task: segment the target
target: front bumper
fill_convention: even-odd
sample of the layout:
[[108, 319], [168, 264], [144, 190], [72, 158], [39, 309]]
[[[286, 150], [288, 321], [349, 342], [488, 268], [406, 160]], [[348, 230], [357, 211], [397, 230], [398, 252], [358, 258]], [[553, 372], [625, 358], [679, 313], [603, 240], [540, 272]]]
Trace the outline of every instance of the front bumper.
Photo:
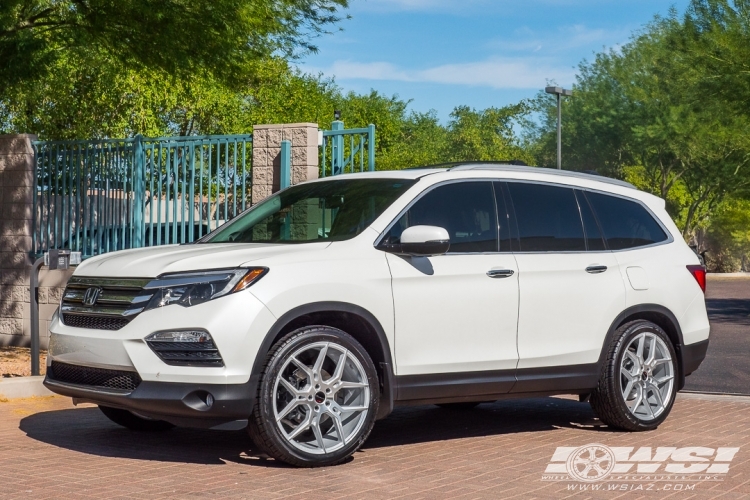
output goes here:
[[[90, 403], [133, 411], [142, 416], [167, 421], [179, 426], [209, 428], [231, 421], [248, 419], [254, 406], [254, 385], [251, 380], [244, 384], [208, 384], [178, 383], [143, 381], [132, 393], [124, 394], [104, 389], [70, 384], [52, 379], [47, 375], [43, 383], [49, 390], [61, 395], [72, 397], [75, 403]], [[206, 403], [208, 393], [213, 401], [209, 407]]]
[[[50, 325], [50, 345], [47, 363], [49, 368], [55, 363], [100, 370], [136, 373], [141, 384], [124, 392], [61, 377], [46, 377], [44, 384], [53, 392], [82, 401], [129, 410], [148, 417], [166, 420], [181, 426], [212, 427], [218, 423], [247, 418], [252, 411], [255, 387], [251, 372], [259, 347], [276, 319], [256, 297], [244, 291], [188, 308], [174, 305], [142, 313], [121, 329], [114, 331], [70, 327], [56, 318]], [[149, 347], [144, 338], [157, 331], [199, 328], [208, 331], [223, 359], [223, 366], [184, 366], [168, 365]], [[206, 405], [207, 394], [211, 394], [212, 404]]]

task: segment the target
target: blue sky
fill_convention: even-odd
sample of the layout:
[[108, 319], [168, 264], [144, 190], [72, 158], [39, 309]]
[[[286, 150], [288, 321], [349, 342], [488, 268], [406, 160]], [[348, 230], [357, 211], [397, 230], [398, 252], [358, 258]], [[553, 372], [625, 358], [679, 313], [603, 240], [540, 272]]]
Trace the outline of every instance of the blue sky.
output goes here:
[[567, 87], [573, 84], [578, 63], [606, 47], [615, 47], [626, 42], [633, 32], [651, 20], [655, 14], [665, 15], [673, 5], [682, 14], [689, 0], [393, 0], [352, 0], [349, 14], [353, 17], [340, 23], [344, 30], [315, 40], [320, 52], [301, 60], [298, 65], [304, 71], [335, 77], [337, 83], [345, 89], [363, 93], [375, 89], [387, 95], [397, 94], [404, 99], [412, 99], [411, 109], [422, 111], [436, 109], [441, 120], [447, 120], [453, 107], [464, 104], [478, 109], [509, 104], [532, 96], [550, 80]]

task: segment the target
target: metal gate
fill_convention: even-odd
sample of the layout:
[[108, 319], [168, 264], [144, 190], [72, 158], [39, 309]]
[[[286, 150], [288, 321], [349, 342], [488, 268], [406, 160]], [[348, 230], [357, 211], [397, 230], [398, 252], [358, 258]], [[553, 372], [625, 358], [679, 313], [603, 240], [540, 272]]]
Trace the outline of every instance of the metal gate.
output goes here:
[[36, 160], [32, 241], [34, 253], [38, 255], [48, 250], [65, 248], [82, 252], [85, 258], [110, 251], [147, 246], [191, 242], [240, 213], [251, 204], [251, 179], [252, 135], [145, 138], [139, 135], [134, 138], [80, 141], [34, 141]]

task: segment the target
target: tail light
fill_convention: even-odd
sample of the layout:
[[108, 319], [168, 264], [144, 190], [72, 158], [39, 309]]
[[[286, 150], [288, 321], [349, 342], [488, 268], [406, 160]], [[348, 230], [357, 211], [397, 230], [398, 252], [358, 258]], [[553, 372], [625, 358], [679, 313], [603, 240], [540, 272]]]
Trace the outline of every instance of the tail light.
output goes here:
[[704, 266], [700, 265], [690, 265], [686, 266], [688, 270], [693, 276], [699, 285], [702, 291], [705, 293], [706, 287], [706, 270]]

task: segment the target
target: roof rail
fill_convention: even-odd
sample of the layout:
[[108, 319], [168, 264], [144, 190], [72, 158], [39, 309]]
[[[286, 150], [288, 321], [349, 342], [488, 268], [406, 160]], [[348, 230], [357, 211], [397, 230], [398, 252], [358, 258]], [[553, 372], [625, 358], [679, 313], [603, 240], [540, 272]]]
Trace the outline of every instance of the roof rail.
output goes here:
[[478, 170], [487, 170], [513, 172], [534, 173], [542, 173], [548, 175], [555, 175], [563, 177], [570, 177], [595, 181], [634, 189], [638, 189], [633, 185], [624, 181], [608, 177], [598, 174], [569, 171], [540, 167], [533, 167], [501, 162], [470, 162], [456, 162], [455, 164], [439, 165], [432, 166], [436, 168], [447, 166], [449, 171]]

